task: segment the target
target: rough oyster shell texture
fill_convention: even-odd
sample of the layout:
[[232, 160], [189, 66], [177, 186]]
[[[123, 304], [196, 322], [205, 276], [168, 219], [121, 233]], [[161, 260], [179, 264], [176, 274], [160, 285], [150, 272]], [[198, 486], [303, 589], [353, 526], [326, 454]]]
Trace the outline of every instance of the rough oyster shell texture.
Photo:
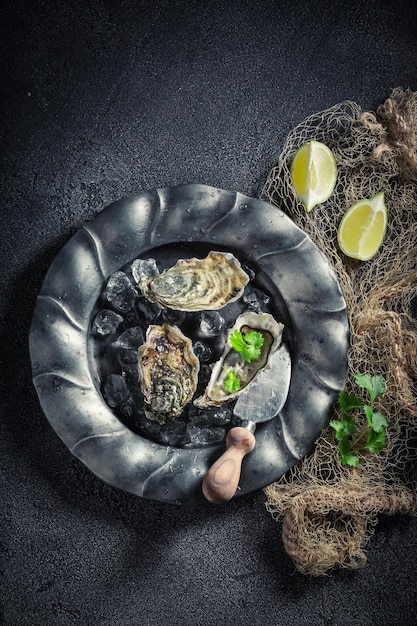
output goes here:
[[145, 413], [148, 418], [161, 424], [178, 416], [184, 407], [191, 399], [196, 390], [199, 370], [199, 361], [193, 352], [191, 340], [184, 335], [178, 327], [166, 324], [162, 325], [152, 325], [147, 328], [146, 341], [138, 350], [138, 366], [140, 385], [144, 398]]
[[[284, 325], [276, 321], [270, 313], [257, 313], [248, 311], [242, 314], [237, 318], [235, 323], [228, 333], [228, 340], [222, 356], [214, 365], [210, 379], [204, 394], [194, 401], [194, 405], [201, 408], [209, 406], [219, 406], [236, 398], [247, 390], [248, 386], [256, 377], [259, 372], [269, 366], [271, 356], [277, 349], [281, 342]], [[259, 359], [247, 363], [239, 353], [232, 348], [229, 341], [230, 336], [235, 330], [239, 330], [244, 335], [249, 332], [254, 331], [262, 332], [264, 339]], [[240, 382], [240, 389], [233, 393], [228, 393], [224, 384], [228, 374], [229, 370], [234, 370]]]
[[187, 311], [216, 310], [238, 299], [249, 281], [249, 277], [243, 270], [239, 262], [231, 253], [215, 251], [210, 251], [205, 259], [192, 258], [188, 259], [181, 259], [172, 267], [155, 276], [142, 278], [139, 285], [143, 293], [150, 301], [158, 303], [163, 308], [167, 307], [178, 310]]

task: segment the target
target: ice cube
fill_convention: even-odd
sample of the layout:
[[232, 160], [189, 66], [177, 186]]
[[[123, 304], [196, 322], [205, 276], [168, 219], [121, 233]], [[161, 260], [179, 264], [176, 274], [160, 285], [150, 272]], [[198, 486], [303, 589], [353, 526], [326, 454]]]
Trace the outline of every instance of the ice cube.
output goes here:
[[93, 334], [100, 335], [107, 335], [115, 333], [119, 325], [124, 321], [122, 316], [115, 312], [111, 310], [107, 309], [103, 309], [96, 315], [92, 324], [92, 330]]
[[214, 413], [211, 415], [210, 420], [211, 425], [216, 426], [223, 426], [229, 424], [233, 416], [233, 408], [230, 404], [226, 406], [223, 406], [215, 409]]
[[[196, 397], [202, 395], [209, 382], [212, 370], [210, 366], [205, 363], [201, 363], [200, 368], [196, 393]], [[190, 410], [194, 410], [191, 407]]]
[[136, 390], [139, 384], [139, 373], [138, 366], [137, 353], [133, 351], [126, 351], [128, 350], [122, 352], [118, 355], [118, 359], [121, 365], [122, 370], [122, 374], [125, 378], [128, 385], [131, 390]]
[[130, 395], [125, 402], [120, 406], [120, 410], [121, 414], [130, 419], [134, 416], [136, 410], [136, 406], [134, 398]]
[[186, 444], [190, 442], [190, 436], [187, 430], [185, 422], [180, 420], [171, 420], [161, 426], [160, 434], [160, 438], [161, 442], [167, 445], [176, 446], [181, 446]]
[[184, 322], [187, 316], [187, 313], [183, 311], [175, 310], [167, 308], [162, 310], [162, 318], [165, 323], [172, 325], [181, 326]]
[[247, 304], [249, 309], [257, 313], [261, 313], [264, 309], [266, 305], [270, 302], [270, 297], [259, 289], [254, 288], [247, 293], [243, 297], [243, 301]]
[[225, 321], [223, 317], [216, 311], [203, 311], [200, 316], [200, 329], [202, 334], [207, 337], [215, 337], [221, 334], [225, 327]]
[[118, 351], [117, 357], [119, 362], [122, 367], [128, 366], [135, 365], [137, 366], [138, 358], [138, 354], [137, 350], [132, 350], [123, 348]]
[[130, 392], [123, 376], [116, 374], [110, 374], [105, 380], [103, 388], [103, 395], [108, 405], [112, 408], [118, 407], [128, 399]]
[[225, 440], [226, 434], [224, 429], [220, 427], [206, 427], [200, 428], [191, 424], [187, 424], [187, 429], [191, 442], [194, 444], [202, 446], [206, 445], [210, 445], [221, 442]]
[[136, 308], [141, 318], [142, 322], [149, 324], [154, 323], [156, 319], [160, 316], [161, 312], [160, 307], [156, 303], [152, 303], [143, 296], [139, 296], [136, 303]]
[[158, 274], [159, 272], [155, 259], [151, 258], [146, 259], [135, 259], [131, 265], [132, 275], [137, 284], [143, 279], [150, 278]]
[[200, 427], [204, 427], [225, 426], [230, 423], [233, 416], [233, 408], [229, 405], [226, 406], [210, 409], [204, 411], [200, 410], [194, 411], [189, 415], [190, 424]]
[[106, 286], [105, 293], [107, 300], [120, 312], [126, 312], [131, 310], [135, 304], [136, 290], [126, 274], [121, 271], [117, 271], [110, 276]]
[[117, 344], [123, 349], [130, 350], [137, 350], [144, 342], [144, 333], [141, 327], [137, 326], [133, 326], [124, 331], [118, 338]]
[[141, 323], [141, 320], [139, 315], [135, 308], [134, 308], [129, 311], [125, 313], [124, 314], [124, 319], [125, 325], [124, 323], [125, 328], [131, 327], [132, 326], [136, 326]]
[[194, 353], [200, 361], [204, 362], [210, 360], [212, 354], [211, 350], [207, 345], [202, 342], [198, 340], [196, 341], [195, 341], [193, 345], [193, 349]]
[[249, 278], [250, 281], [254, 280], [254, 279], [256, 275], [255, 271], [250, 267], [245, 264], [242, 264], [242, 269], [248, 274]]
[[136, 425], [139, 429], [144, 431], [147, 434], [156, 439], [159, 439], [160, 431], [161, 426], [157, 423], [153, 421], [148, 419], [143, 411], [139, 411], [137, 415]]

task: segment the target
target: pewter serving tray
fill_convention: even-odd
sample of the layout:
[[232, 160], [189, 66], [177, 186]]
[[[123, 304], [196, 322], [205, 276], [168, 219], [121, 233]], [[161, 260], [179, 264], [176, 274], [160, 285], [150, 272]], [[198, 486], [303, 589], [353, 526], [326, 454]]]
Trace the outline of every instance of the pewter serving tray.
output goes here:
[[270, 296], [272, 306], [286, 327], [286, 340], [290, 347], [292, 362], [291, 382], [284, 408], [271, 420], [257, 427], [255, 449], [244, 459], [238, 496], [258, 489], [276, 480], [312, 449], [315, 440], [328, 423], [333, 405], [344, 383], [347, 371], [348, 327], [345, 303], [335, 275], [326, 258], [305, 234], [278, 208], [266, 202], [234, 192], [196, 184], [151, 190], [121, 200], [107, 207], [77, 232], [62, 249], [52, 263], [37, 299], [30, 332], [30, 350], [34, 384], [44, 413], [53, 428], [72, 453], [96, 475], [112, 486], [145, 498], [176, 504], [197, 504], [204, 501], [201, 491], [201, 483], [209, 467], [224, 450], [224, 443], [178, 447], [160, 443], [130, 428], [104, 400], [99, 359], [91, 332], [92, 320], [108, 277], [138, 257], [164, 257], [164, 247], [171, 252], [178, 246], [182, 257], [195, 256], [196, 250], [228, 250], [255, 271], [257, 286]]

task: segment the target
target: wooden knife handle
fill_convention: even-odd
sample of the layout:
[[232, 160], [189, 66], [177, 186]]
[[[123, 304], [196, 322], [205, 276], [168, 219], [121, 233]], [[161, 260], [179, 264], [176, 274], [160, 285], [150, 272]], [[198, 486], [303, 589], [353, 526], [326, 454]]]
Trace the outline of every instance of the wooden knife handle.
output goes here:
[[219, 504], [230, 500], [236, 492], [240, 477], [242, 460], [255, 446], [255, 437], [252, 432], [245, 428], [241, 427], [234, 427], [228, 433], [226, 440], [227, 450], [216, 461], [210, 468], [203, 481], [202, 488], [204, 496], [212, 503]]

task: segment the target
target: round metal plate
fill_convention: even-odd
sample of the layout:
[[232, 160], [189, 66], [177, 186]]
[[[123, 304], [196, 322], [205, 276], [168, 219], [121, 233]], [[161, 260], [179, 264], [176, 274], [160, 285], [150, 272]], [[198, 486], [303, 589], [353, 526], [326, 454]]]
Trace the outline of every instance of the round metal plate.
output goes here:
[[326, 258], [306, 235], [278, 208], [266, 202], [234, 192], [195, 184], [153, 190], [120, 200], [106, 208], [76, 233], [61, 250], [51, 265], [37, 299], [30, 332], [30, 350], [34, 383], [43, 410], [51, 425], [72, 453], [96, 475], [111, 485], [142, 497], [170, 503], [198, 503], [202, 501], [201, 484], [207, 469], [223, 451], [223, 445], [181, 448], [158, 444], [132, 431], [121, 422], [102, 397], [96, 369], [90, 355], [91, 343], [90, 331], [93, 312], [108, 277], [134, 259], [164, 246], [201, 246], [207, 249], [227, 249], [257, 268], [260, 279], [285, 320], [292, 359], [292, 372], [289, 392], [283, 410], [270, 421], [259, 425], [256, 431], [257, 446], [244, 460], [238, 495], [258, 489], [274, 481], [311, 450], [320, 432], [328, 423], [331, 411], [347, 372], [348, 326], [345, 303], [335, 275]]

